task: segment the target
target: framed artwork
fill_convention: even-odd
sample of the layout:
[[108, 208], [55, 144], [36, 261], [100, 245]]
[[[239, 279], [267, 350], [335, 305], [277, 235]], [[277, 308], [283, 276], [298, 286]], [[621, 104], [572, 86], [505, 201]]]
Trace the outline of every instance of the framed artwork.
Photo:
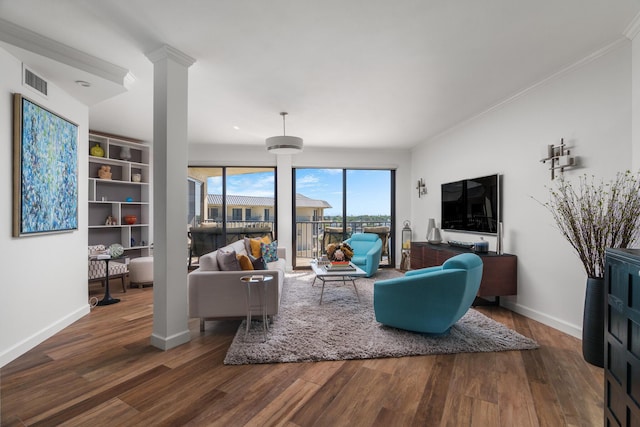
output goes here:
[[13, 204], [13, 236], [18, 237], [46, 233], [68, 232], [78, 229], [78, 125], [44, 108], [20, 94], [16, 93], [14, 97]]

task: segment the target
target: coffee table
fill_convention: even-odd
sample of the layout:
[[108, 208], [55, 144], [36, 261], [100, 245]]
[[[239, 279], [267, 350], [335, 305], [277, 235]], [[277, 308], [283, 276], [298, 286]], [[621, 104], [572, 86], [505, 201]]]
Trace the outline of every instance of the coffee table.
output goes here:
[[349, 265], [354, 268], [352, 269], [343, 271], [339, 270], [332, 271], [327, 269], [325, 265], [319, 265], [315, 259], [310, 265], [316, 276], [315, 277], [312, 286], [315, 284], [318, 279], [322, 282], [322, 288], [320, 302], [320, 306], [322, 303], [324, 288], [326, 282], [352, 282], [358, 301], [360, 301], [355, 279], [366, 276], [366, 272], [351, 262]]

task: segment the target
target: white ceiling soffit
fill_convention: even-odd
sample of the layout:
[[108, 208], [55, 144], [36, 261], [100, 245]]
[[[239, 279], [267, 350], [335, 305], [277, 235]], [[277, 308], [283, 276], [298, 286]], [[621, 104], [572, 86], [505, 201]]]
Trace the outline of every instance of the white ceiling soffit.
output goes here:
[[[53, 81], [55, 85], [90, 107], [91, 106], [125, 92], [135, 80], [134, 76], [126, 69], [53, 40], [5, 20], [0, 19], [0, 45], [11, 54], [22, 61], [29, 68], [33, 70], [47, 80]], [[76, 81], [88, 82], [90, 87], [79, 86]]]

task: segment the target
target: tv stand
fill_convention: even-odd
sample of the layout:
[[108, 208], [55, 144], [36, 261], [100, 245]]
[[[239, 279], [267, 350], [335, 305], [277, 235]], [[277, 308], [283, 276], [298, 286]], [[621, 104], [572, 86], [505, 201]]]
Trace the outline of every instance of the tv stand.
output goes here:
[[[480, 297], [496, 297], [496, 302], [499, 302], [499, 296], [513, 295], [517, 295], [517, 256], [510, 254], [498, 254], [495, 252], [490, 251], [485, 253], [476, 253], [483, 261], [483, 274], [481, 284], [477, 296]], [[449, 258], [462, 253], [475, 253], [471, 249], [451, 246], [447, 244], [431, 244], [427, 242], [411, 242], [411, 269], [417, 269], [441, 265]]]

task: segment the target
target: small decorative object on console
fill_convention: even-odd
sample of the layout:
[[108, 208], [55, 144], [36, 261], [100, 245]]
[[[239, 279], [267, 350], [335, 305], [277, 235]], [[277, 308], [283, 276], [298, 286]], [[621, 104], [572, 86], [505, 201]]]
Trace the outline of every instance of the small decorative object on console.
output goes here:
[[449, 244], [449, 246], [459, 247], [463, 248], [470, 249], [474, 247], [474, 243], [472, 242], [457, 241], [453, 240], [449, 240], [447, 243]]
[[487, 253], [489, 249], [489, 243], [481, 238], [481, 241], [474, 243], [473, 247], [474, 251], [474, 252], [481, 253]]
[[428, 238], [428, 242], [432, 244], [440, 244], [442, 241], [440, 230], [438, 227], [434, 227], [430, 232]]

